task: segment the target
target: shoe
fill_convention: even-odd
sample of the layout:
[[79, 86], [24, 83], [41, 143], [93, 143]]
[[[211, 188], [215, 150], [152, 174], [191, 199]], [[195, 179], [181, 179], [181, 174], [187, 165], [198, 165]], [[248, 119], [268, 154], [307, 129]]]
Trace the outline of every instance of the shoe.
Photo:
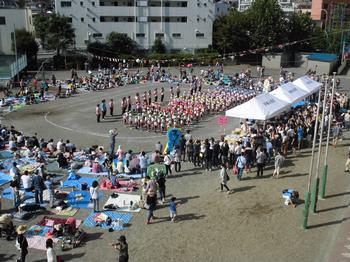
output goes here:
[[151, 222], [149, 221], [147, 221], [146, 224], [147, 225], [151, 224]]
[[220, 192], [223, 192], [223, 190], [220, 190]]
[[227, 191], [227, 195], [228, 195], [232, 192], [230, 191], [231, 190]]

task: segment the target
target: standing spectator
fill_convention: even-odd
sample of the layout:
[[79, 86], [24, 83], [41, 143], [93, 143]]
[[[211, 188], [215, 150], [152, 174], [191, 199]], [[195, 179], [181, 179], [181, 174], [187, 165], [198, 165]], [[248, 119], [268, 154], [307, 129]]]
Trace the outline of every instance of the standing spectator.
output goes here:
[[114, 154], [115, 147], [116, 137], [118, 134], [117, 129], [115, 128], [110, 130], [109, 131], [109, 136], [110, 150], [110, 154]]
[[105, 99], [104, 98], [101, 102], [101, 107], [102, 115], [102, 119], [106, 119], [105, 118], [107, 111], [107, 107]]
[[33, 189], [33, 183], [32, 179], [27, 170], [26, 170], [22, 176], [21, 177], [22, 184], [25, 191], [27, 192], [31, 192]]
[[350, 129], [350, 110], [348, 110], [344, 115], [344, 125], [347, 131], [349, 131]]
[[119, 250], [119, 262], [128, 262], [129, 257], [128, 250], [128, 244], [124, 235], [121, 235], [118, 240], [118, 243], [114, 244], [112, 244], [113, 248], [114, 246], [116, 250]]
[[164, 87], [161, 87], [161, 93], [160, 91], [161, 99], [161, 103], [163, 103], [164, 99]]
[[37, 171], [34, 176], [33, 179], [33, 184], [35, 192], [35, 203], [38, 204], [43, 204], [43, 198], [44, 182], [43, 178], [40, 176], [38, 171]]
[[194, 148], [192, 139], [191, 139], [187, 141], [186, 144], [186, 148], [187, 158], [188, 162], [192, 163], [193, 162], [194, 154]]
[[15, 162], [13, 162], [12, 166], [9, 172], [9, 174], [12, 178], [17, 180], [18, 182], [20, 179], [20, 172], [17, 166], [17, 163]]
[[143, 151], [142, 151], [138, 158], [139, 158], [139, 163], [141, 172], [141, 176], [142, 178], [146, 176], [147, 175], [148, 159], [148, 158], [145, 152]]
[[172, 174], [171, 165], [173, 160], [172, 159], [171, 155], [170, 155], [169, 151], [167, 151], [165, 156], [164, 159], [164, 163], [166, 170], [166, 175], [170, 174], [171, 176]]
[[16, 231], [17, 233], [16, 244], [15, 244], [17, 248], [20, 252], [20, 257], [16, 260], [19, 262], [25, 262], [26, 255], [28, 254], [28, 243], [26, 238], [24, 235], [24, 234], [27, 230], [27, 226], [25, 225], [21, 225], [17, 227]]
[[174, 155], [175, 168], [175, 172], [181, 172], [181, 160], [182, 150], [178, 147], [180, 146], [176, 146], [175, 148]]
[[165, 191], [166, 193], [166, 188], [165, 184], [166, 180], [164, 175], [161, 172], [157, 177], [158, 191], [159, 189], [160, 199], [162, 204], [165, 200], [166, 195]]
[[349, 147], [347, 155], [347, 159], [345, 165], [345, 172], [349, 172], [350, 170], [350, 147]]
[[114, 110], [114, 103], [113, 99], [110, 99], [109, 104], [110, 116], [113, 116]]
[[163, 150], [163, 146], [159, 140], [155, 145], [155, 151], [161, 152], [159, 153], [162, 154]]
[[237, 175], [237, 179], [240, 181], [242, 178], [244, 170], [245, 167], [247, 162], [245, 157], [242, 154], [238, 156], [235, 164], [237, 168], [238, 172]]
[[226, 166], [225, 164], [221, 164], [221, 169], [219, 174], [220, 180], [220, 191], [223, 192], [223, 191], [224, 186], [226, 190], [229, 195], [230, 191], [227, 185], [227, 182], [229, 178], [227, 173]]
[[335, 127], [334, 126], [332, 130], [333, 136], [333, 146], [336, 147], [339, 139], [340, 139], [341, 135], [342, 135], [342, 131], [340, 125], [340, 123], [337, 123]]
[[275, 159], [275, 168], [273, 174], [274, 175], [271, 177], [275, 178], [275, 176], [278, 180], [280, 174], [280, 170], [285, 160], [285, 157], [281, 155], [282, 154], [278, 151], [276, 156]]
[[171, 197], [169, 204], [169, 208], [170, 218], [172, 222], [176, 222], [175, 221], [177, 214], [177, 209], [175, 199], [176, 201], [176, 197]]
[[147, 191], [147, 195], [146, 202], [149, 208], [148, 211], [149, 211], [147, 216], [147, 220], [146, 224], [150, 224], [152, 218], [155, 219], [154, 212], [156, 205], [157, 197], [154, 189], [152, 188], [151, 188]]
[[53, 240], [50, 238], [46, 240], [46, 245], [47, 253], [46, 251], [47, 257], [47, 262], [57, 262], [57, 258], [55, 252], [53, 248]]
[[13, 201], [14, 207], [17, 212], [18, 208], [18, 207], [20, 203], [20, 194], [19, 196], [20, 185], [18, 181], [19, 180], [14, 177], [11, 179], [14, 179], [10, 182], [10, 186], [12, 190], [13, 194]]
[[229, 150], [229, 146], [226, 140], [225, 140], [222, 146], [221, 147], [221, 153], [222, 163], [226, 165], [228, 162]]
[[90, 188], [90, 196], [93, 202], [93, 208], [94, 212], [98, 212], [99, 210], [99, 186], [97, 181], [95, 180], [94, 180], [91, 187]]
[[54, 204], [54, 194], [53, 179], [49, 176], [51, 175], [47, 175], [44, 184], [46, 188], [47, 189], [49, 194], [49, 198], [50, 208], [53, 208]]
[[101, 109], [99, 104], [97, 104], [95, 111], [97, 119], [97, 123], [101, 122], [100, 121], [101, 115]]
[[257, 171], [257, 177], [262, 176], [263, 176], [263, 169], [266, 162], [266, 157], [267, 159], [265, 152], [259, 147], [257, 150], [256, 155]]

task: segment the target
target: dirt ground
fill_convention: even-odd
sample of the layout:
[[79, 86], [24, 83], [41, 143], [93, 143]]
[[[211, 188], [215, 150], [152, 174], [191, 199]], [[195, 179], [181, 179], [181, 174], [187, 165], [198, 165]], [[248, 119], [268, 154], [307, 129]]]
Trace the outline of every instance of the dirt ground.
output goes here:
[[[349, 144], [349, 134], [345, 132], [345, 138], [337, 148], [330, 147], [329, 162], [329, 176], [326, 199], [319, 201], [317, 214], [310, 213], [308, 230], [301, 230], [303, 207], [303, 203], [295, 208], [284, 206], [281, 191], [286, 188], [294, 188], [298, 190], [303, 200], [307, 186], [310, 155], [310, 149], [304, 149], [296, 155], [289, 155], [280, 179], [271, 179], [273, 169], [272, 164], [266, 168], [263, 179], [255, 179], [255, 168], [251, 174], [244, 174], [245, 179], [239, 182], [232, 176], [228, 184], [232, 194], [221, 193], [219, 189], [219, 171], [206, 172], [187, 163], [183, 163], [183, 171], [167, 179], [167, 200], [172, 195], [177, 197], [179, 203], [178, 210], [178, 221], [174, 223], [170, 222], [168, 216], [168, 207], [160, 204], [154, 214], [158, 217], [151, 225], [146, 225], [146, 214], [144, 210], [135, 214], [129, 226], [124, 231], [111, 233], [98, 228], [94, 229], [84, 228], [89, 234], [85, 244], [78, 248], [64, 252], [57, 250], [57, 254], [61, 255], [65, 261], [96, 261], [101, 258], [105, 261], [117, 261], [117, 253], [108, 245], [117, 239], [121, 234], [125, 235], [129, 244], [130, 261], [174, 261], [178, 262], [203, 261], [245, 261], [249, 262], [292, 261], [333, 261], [328, 256], [334, 248], [335, 242], [342, 234], [338, 232], [348, 206], [349, 185], [350, 175], [344, 172], [344, 165]], [[135, 88], [141, 92], [149, 87], [136, 86], [122, 89], [82, 95], [74, 98], [29, 107], [21, 111], [4, 116], [3, 123], [12, 123], [21, 130], [30, 133], [37, 132], [46, 138], [52, 137], [70, 139], [80, 146], [91, 144], [107, 145], [106, 133], [112, 127], [118, 126], [120, 133], [119, 141], [125, 149], [131, 148], [135, 151], [143, 149], [152, 150], [157, 140], [164, 142], [165, 138], [156, 134], [144, 133], [123, 127], [119, 119], [97, 125], [93, 114], [96, 101], [113, 96], [117, 102], [121, 96], [136, 93]], [[215, 117], [209, 117], [193, 130], [194, 137], [216, 137], [224, 131], [217, 126]], [[0, 240], [0, 261], [14, 261], [17, 254], [13, 241]], [[29, 249], [28, 261], [45, 261], [45, 251]], [[80, 209], [76, 217], [83, 220], [91, 211], [86, 209]], [[3, 200], [3, 213], [10, 209], [12, 202]], [[237, 125], [237, 121], [230, 120], [226, 130], [231, 130]], [[33, 225], [43, 217], [39, 216], [28, 223]], [[103, 204], [109, 196], [105, 192]]]

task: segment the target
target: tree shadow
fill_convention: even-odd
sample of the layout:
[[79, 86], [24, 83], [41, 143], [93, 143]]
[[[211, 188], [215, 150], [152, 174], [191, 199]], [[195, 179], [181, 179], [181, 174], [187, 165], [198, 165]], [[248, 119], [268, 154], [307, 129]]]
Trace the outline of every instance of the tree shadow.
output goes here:
[[60, 255], [61, 260], [63, 261], [67, 261], [75, 259], [78, 259], [84, 256], [86, 254], [84, 253], [79, 253], [77, 254], [68, 254]]
[[348, 195], [350, 194], [350, 192], [342, 192], [344, 193], [340, 193], [326, 196], [325, 198], [329, 198], [341, 196]]
[[[203, 215], [199, 215], [192, 213], [187, 213], [189, 214], [185, 214], [177, 215], [176, 218], [175, 222], [184, 221], [195, 220], [202, 219], [207, 216]], [[156, 224], [165, 222], [169, 222], [171, 221], [170, 217], [160, 217], [152, 221], [152, 224]]]
[[180, 204], [183, 204], [188, 202], [188, 200], [196, 199], [200, 197], [198, 196], [192, 196], [188, 197], [176, 198], [176, 202]]
[[347, 205], [340, 205], [342, 206], [333, 207], [325, 209], [319, 210], [316, 212], [319, 213], [326, 212], [339, 209], [347, 208], [349, 206]]
[[185, 170], [187, 171], [183, 173], [176, 173], [174, 174], [173, 172], [173, 175], [170, 175], [166, 178], [168, 179], [173, 178], [177, 178], [187, 176], [191, 176], [200, 174], [202, 173], [197, 171], [195, 172], [186, 172], [189, 170]]
[[348, 217], [341, 219], [337, 220], [324, 223], [313, 225], [308, 226], [307, 228], [310, 229], [318, 228], [328, 226], [339, 224], [349, 219], [350, 217]]

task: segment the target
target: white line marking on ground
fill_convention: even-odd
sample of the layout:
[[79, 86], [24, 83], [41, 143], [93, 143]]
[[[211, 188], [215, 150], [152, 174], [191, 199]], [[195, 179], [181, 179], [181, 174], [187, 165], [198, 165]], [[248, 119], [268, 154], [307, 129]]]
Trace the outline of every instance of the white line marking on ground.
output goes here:
[[[69, 128], [61, 125], [59, 125], [49, 120], [48, 120], [47, 116], [51, 113], [49, 112], [47, 112], [44, 117], [44, 120], [48, 123], [56, 127], [67, 130], [73, 132], [79, 133], [81, 134], [85, 134], [93, 136], [103, 137], [107, 138], [110, 137], [106, 134], [102, 134], [88, 131], [81, 131], [83, 130]], [[166, 136], [167, 135], [156, 135], [158, 136], [134, 137], [125, 137], [117, 136], [117, 139], [121, 139], [132, 140], [137, 139], [135, 140], [142, 139], [146, 140], [149, 139], [154, 138], [158, 138]]]

